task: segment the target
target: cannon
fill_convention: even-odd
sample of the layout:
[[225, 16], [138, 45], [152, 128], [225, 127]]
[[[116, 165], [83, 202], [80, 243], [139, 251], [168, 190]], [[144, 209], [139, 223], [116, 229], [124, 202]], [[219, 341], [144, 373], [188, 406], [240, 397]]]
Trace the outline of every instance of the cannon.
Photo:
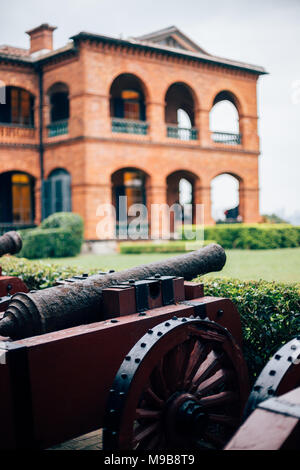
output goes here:
[[[1, 312], [4, 312], [7, 308], [11, 299], [12, 295], [18, 292], [29, 292], [24, 282], [20, 279], [16, 277], [12, 276], [6, 276], [2, 275], [2, 269], [0, 265], [0, 319], [2, 316]], [[6, 254], [16, 254], [21, 250], [22, 246], [22, 240], [19, 234], [15, 231], [11, 231], [6, 233], [0, 237], [0, 257]]]
[[[221, 270], [226, 260], [224, 250], [218, 245], [213, 244], [195, 252], [123, 271], [100, 272], [96, 275], [83, 275], [58, 281], [57, 286], [35, 292], [14, 294], [0, 324], [0, 416], [1, 422], [0, 449], [46, 449], [95, 430], [102, 429], [103, 450], [166, 450], [189, 449], [224, 450], [242, 424], [247, 408], [251, 414], [258, 402], [251, 397], [247, 367], [242, 352], [242, 333], [240, 316], [236, 307], [230, 299], [206, 296], [202, 283], [190, 282], [199, 274]], [[292, 379], [284, 389], [293, 387], [297, 380]], [[284, 378], [289, 375], [285, 367]]]
[[[0, 335], [18, 339], [41, 334], [95, 321], [102, 319], [102, 289], [114, 284], [118, 284], [128, 280], [138, 281], [153, 276], [157, 273], [163, 276], [181, 276], [188, 280], [192, 279], [198, 275], [221, 270], [225, 263], [226, 257], [223, 249], [219, 245], [213, 244], [200, 250], [162, 262], [152, 263], [116, 273], [99, 274], [81, 279], [77, 279], [77, 282], [67, 284], [63, 283], [55, 287], [29, 293], [17, 293], [11, 300], [9, 307], [0, 323]], [[137, 288], [142, 289], [141, 284]]]

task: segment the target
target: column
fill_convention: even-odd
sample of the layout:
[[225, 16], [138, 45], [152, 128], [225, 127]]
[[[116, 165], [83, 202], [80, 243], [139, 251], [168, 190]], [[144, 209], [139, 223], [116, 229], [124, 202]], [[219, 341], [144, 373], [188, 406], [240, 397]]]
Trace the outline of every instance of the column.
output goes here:
[[147, 192], [147, 203], [149, 222], [149, 236], [154, 239], [170, 239], [170, 216], [167, 203], [167, 188], [166, 184], [161, 184], [159, 185], [152, 185], [148, 187]]
[[165, 113], [165, 102], [146, 102], [146, 118], [149, 125], [149, 130], [148, 130], [151, 140], [160, 141], [166, 139], [166, 126], [164, 113]]
[[239, 212], [242, 217], [244, 223], [256, 223], [261, 221], [261, 217], [259, 211], [259, 188], [251, 188], [247, 187], [245, 188], [241, 187], [239, 192], [240, 208]]
[[209, 116], [210, 110], [206, 109], [199, 109], [197, 112], [197, 120], [196, 118], [197, 125], [199, 132], [199, 137], [200, 145], [203, 147], [211, 147], [212, 145], [211, 134], [209, 124]]

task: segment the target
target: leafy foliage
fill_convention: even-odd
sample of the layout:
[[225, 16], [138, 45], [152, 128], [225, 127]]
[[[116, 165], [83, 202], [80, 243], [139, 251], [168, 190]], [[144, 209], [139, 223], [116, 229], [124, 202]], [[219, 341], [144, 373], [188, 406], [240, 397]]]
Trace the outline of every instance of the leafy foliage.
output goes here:
[[[294, 226], [287, 224], [216, 224], [218, 225], [204, 227], [204, 239], [214, 240], [218, 243], [225, 249], [230, 249], [234, 248], [243, 249], [271, 249], [292, 247], [296, 247], [300, 245], [300, 226]], [[190, 240], [194, 232], [195, 236], [197, 232], [203, 229], [194, 225], [184, 226], [183, 239], [186, 235]]]
[[[17, 276], [23, 280], [29, 290], [35, 290], [42, 289], [54, 286], [57, 280], [61, 279], [65, 279], [77, 274], [81, 274], [87, 271], [76, 267], [64, 266], [37, 261], [30, 261], [24, 258], [19, 258], [7, 255], [2, 257], [0, 262], [3, 270], [3, 275]], [[88, 272], [91, 274], [97, 272], [97, 270], [95, 269]]]
[[250, 377], [254, 380], [270, 358], [282, 345], [289, 341], [300, 333], [300, 284], [289, 285], [280, 283], [261, 281], [242, 281], [234, 279], [228, 279], [220, 278], [212, 280], [205, 280], [205, 295], [230, 298], [237, 307], [241, 317], [243, 333], [243, 348], [245, 357], [248, 365]]
[[211, 243], [215, 242], [211, 240], [199, 241], [191, 241], [179, 240], [177, 241], [167, 241], [163, 242], [161, 241], [155, 242], [151, 241], [139, 242], [121, 242], [119, 246], [120, 246], [120, 253], [124, 254], [155, 253], [171, 253], [191, 251], [196, 250]]
[[37, 228], [32, 230], [23, 230], [21, 234], [23, 242], [23, 247], [18, 256], [32, 259], [37, 259], [53, 257], [69, 257], [79, 255], [83, 239], [83, 220], [80, 215], [72, 213], [61, 213], [53, 214], [43, 221], [41, 225]]

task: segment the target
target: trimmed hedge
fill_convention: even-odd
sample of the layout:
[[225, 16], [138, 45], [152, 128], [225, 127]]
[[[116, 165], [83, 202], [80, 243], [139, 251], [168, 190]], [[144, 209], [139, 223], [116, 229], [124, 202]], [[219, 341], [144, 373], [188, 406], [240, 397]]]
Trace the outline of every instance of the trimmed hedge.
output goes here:
[[[242, 281], [234, 279], [229, 279], [221, 278], [212, 280], [204, 278], [205, 291], [205, 295], [230, 298], [236, 305], [241, 316], [242, 327], [243, 331], [243, 351], [248, 366], [250, 379], [252, 383], [273, 354], [284, 344], [300, 333], [300, 284], [289, 285], [281, 283], [262, 281]], [[198, 281], [203, 282], [203, 278], [198, 277]]]
[[[271, 249], [291, 247], [298, 247], [300, 244], [300, 226], [294, 226], [287, 224], [215, 224], [217, 225], [204, 227], [204, 239], [214, 240], [225, 249], [230, 249], [234, 248], [241, 249]], [[182, 238], [190, 239], [193, 233], [196, 235], [198, 231], [202, 234], [202, 227], [198, 227], [194, 225], [184, 226], [184, 232], [182, 229]]]
[[20, 232], [23, 240], [23, 247], [18, 256], [32, 259], [68, 257], [76, 256], [80, 253], [83, 240], [83, 219], [78, 214], [61, 212], [54, 214], [45, 219], [39, 227], [32, 230], [24, 230]]
[[121, 242], [119, 245], [120, 253], [125, 254], [134, 254], [157, 253], [171, 253], [191, 251], [199, 249], [211, 243], [216, 243], [212, 240], [198, 241], [189, 241], [181, 240], [179, 241], [173, 241], [145, 242]]
[[[78, 267], [64, 266], [37, 261], [30, 261], [24, 258], [19, 258], [7, 255], [2, 257], [0, 261], [3, 271], [3, 275], [17, 276], [23, 280], [29, 290], [35, 290], [42, 289], [54, 286], [57, 280], [64, 279], [74, 276], [74, 275], [86, 273], [87, 271]], [[98, 269], [89, 270], [90, 274], [96, 273]]]

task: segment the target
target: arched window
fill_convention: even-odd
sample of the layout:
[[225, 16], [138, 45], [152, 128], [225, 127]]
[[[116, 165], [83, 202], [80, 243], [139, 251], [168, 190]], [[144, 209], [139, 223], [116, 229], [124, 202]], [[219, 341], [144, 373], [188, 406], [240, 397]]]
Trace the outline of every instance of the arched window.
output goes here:
[[219, 143], [223, 143], [231, 145], [236, 145], [241, 143], [241, 137], [239, 127], [239, 115], [237, 101], [235, 97], [231, 93], [224, 91], [217, 95], [214, 100], [213, 106], [210, 112], [210, 130], [212, 134], [212, 141]]
[[224, 222], [229, 223], [241, 222], [241, 217], [239, 205], [239, 180], [235, 177], [229, 174], [221, 174], [214, 178], [211, 183], [211, 214], [213, 219], [218, 223]]
[[192, 224], [194, 215], [195, 203], [194, 197], [195, 187], [198, 177], [192, 173], [184, 170], [180, 170], [170, 174], [167, 178], [167, 203], [169, 207], [176, 206], [176, 210], [179, 204], [180, 209], [179, 211], [175, 210], [174, 215], [170, 220], [170, 231], [175, 233], [178, 225], [183, 223], [188, 224]]
[[47, 136], [52, 137], [59, 135], [68, 133], [68, 120], [70, 116], [69, 101], [69, 90], [67, 85], [59, 82], [51, 86], [48, 92], [50, 111], [50, 123], [48, 127], [49, 131]]
[[34, 178], [27, 174], [20, 172], [8, 172], [0, 175], [0, 223], [28, 225], [32, 224], [34, 219]]
[[69, 212], [72, 210], [71, 195], [71, 177], [69, 173], [64, 169], [56, 169], [51, 173], [46, 181], [44, 181], [43, 188], [43, 201], [44, 209], [43, 214], [44, 218], [54, 213], [59, 212]]
[[195, 106], [193, 94], [189, 87], [182, 83], [176, 83], [170, 86], [166, 94], [165, 120], [167, 124], [167, 136], [170, 137], [182, 140], [193, 140], [197, 139], [197, 130], [193, 128], [195, 116]]
[[141, 81], [135, 76], [131, 74], [122, 74], [113, 81], [110, 91], [110, 112], [112, 119], [112, 132], [119, 132], [141, 134], [147, 134], [146, 113], [145, 98], [144, 87]]
[[[147, 193], [146, 189], [148, 176], [143, 171], [132, 168], [127, 168], [116, 171], [111, 177], [112, 185], [112, 198], [116, 211], [116, 220], [117, 224], [116, 229], [117, 236], [121, 230], [127, 230], [127, 227], [136, 216], [131, 214], [130, 208], [137, 204], [146, 207], [147, 201]], [[147, 229], [148, 222], [146, 218], [143, 223]]]
[[28, 127], [34, 127], [34, 96], [26, 90], [16, 87], [8, 86], [6, 90], [6, 96], [5, 103], [0, 105], [0, 123]]

